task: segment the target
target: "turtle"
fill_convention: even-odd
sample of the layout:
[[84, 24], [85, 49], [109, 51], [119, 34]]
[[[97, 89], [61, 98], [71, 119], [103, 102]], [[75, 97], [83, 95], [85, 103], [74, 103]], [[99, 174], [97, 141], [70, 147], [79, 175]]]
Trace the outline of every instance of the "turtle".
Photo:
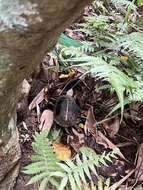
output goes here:
[[77, 122], [78, 116], [80, 112], [80, 109], [75, 100], [72, 96], [66, 95], [62, 95], [64, 96], [61, 96], [57, 99], [54, 110], [54, 121], [59, 125], [63, 127], [66, 127], [75, 126]]

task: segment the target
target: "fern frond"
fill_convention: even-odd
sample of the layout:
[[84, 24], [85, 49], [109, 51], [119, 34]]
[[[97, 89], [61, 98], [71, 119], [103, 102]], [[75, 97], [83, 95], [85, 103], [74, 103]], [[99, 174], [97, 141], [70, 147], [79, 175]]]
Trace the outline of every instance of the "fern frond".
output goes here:
[[100, 167], [102, 165], [106, 165], [107, 167], [107, 161], [111, 163], [112, 162], [111, 158], [115, 158], [115, 154], [114, 152], [106, 154], [105, 153], [101, 155], [97, 155], [92, 149], [83, 147], [85, 148], [81, 148], [80, 153], [81, 154], [77, 154], [77, 155], [73, 161], [69, 160], [65, 161], [65, 165], [64, 163], [59, 163], [59, 166], [65, 171], [65, 175], [62, 180], [61, 183], [60, 190], [63, 190], [64, 188], [67, 184], [69, 181], [72, 190], [79, 189], [81, 190], [81, 188], [83, 184], [87, 185], [87, 177], [92, 182], [91, 171], [96, 175], [97, 175], [96, 167]]
[[132, 10], [136, 10], [137, 7], [136, 6], [134, 3], [128, 0], [111, 0], [112, 4], [114, 4], [116, 8], [120, 8], [123, 7], [121, 8], [125, 7], [126, 8], [130, 6], [130, 7]]
[[91, 184], [84, 184], [84, 187], [83, 185], [82, 190], [110, 190], [110, 179], [108, 179], [105, 181], [103, 181], [101, 177], [98, 177], [98, 183], [95, 185], [92, 181]]
[[76, 49], [80, 49], [78, 50], [81, 51], [83, 53], [88, 54], [86, 53], [91, 53], [95, 52], [95, 48], [93, 47], [92, 43], [88, 42], [82, 42], [82, 46]]
[[132, 32], [131, 34], [127, 34], [120, 37], [116, 38], [115, 45], [113, 42], [113, 47], [118, 50], [125, 50], [130, 54], [128, 55], [132, 54], [137, 57], [138, 57], [143, 60], [143, 34], [139, 32]]
[[53, 185], [56, 189], [60, 190], [64, 190], [66, 186], [70, 186], [72, 190], [73, 190], [77, 189], [82, 190], [82, 185], [84, 184], [88, 186], [88, 184], [87, 180], [90, 180], [92, 184], [93, 183], [92, 179], [91, 172], [98, 176], [96, 169], [98, 167], [102, 167], [100, 166], [105, 165], [107, 166], [110, 162], [111, 163], [113, 158], [117, 158], [115, 154], [118, 153], [114, 151], [107, 154], [103, 153], [102, 155], [97, 155], [92, 149], [84, 147], [80, 149], [80, 153], [76, 155], [76, 156], [73, 160], [69, 160], [62, 162], [58, 160], [54, 152], [50, 142], [47, 137], [47, 135], [44, 131], [40, 134], [36, 134], [34, 138], [36, 140], [33, 144], [33, 148], [35, 152], [35, 154], [32, 158], [33, 163], [25, 167], [25, 169], [24, 173], [28, 174], [29, 175], [34, 175], [31, 179], [28, 184], [31, 184], [36, 182], [40, 182], [40, 189], [38, 190], [45, 190], [49, 185]]
[[[109, 64], [105, 61], [104, 61], [102, 57], [96, 56], [91, 56], [85, 55], [79, 56], [77, 54], [75, 58], [67, 59], [66, 61], [72, 62], [74, 65], [82, 67], [88, 72], [95, 76], [96, 77], [105, 81], [109, 82], [109, 83], [115, 91], [116, 92], [119, 99], [120, 104], [122, 113], [123, 115], [124, 102], [124, 98], [126, 90], [130, 91], [132, 89], [136, 88], [136, 83], [133, 79], [129, 78], [126, 74], [119, 70], [115, 65], [111, 64]], [[66, 52], [65, 53], [66, 55]]]
[[24, 173], [28, 174], [29, 175], [34, 175], [28, 183], [29, 184], [36, 183], [34, 182], [41, 181], [41, 188], [45, 187], [49, 183], [51, 179], [50, 178], [51, 172], [56, 171], [60, 171], [60, 168], [57, 163], [59, 161], [56, 156], [53, 150], [52, 146], [50, 142], [47, 138], [47, 133], [44, 132], [40, 134], [36, 133], [36, 134], [34, 137], [35, 141], [32, 145], [35, 153], [32, 157], [32, 159], [33, 163], [25, 167]]

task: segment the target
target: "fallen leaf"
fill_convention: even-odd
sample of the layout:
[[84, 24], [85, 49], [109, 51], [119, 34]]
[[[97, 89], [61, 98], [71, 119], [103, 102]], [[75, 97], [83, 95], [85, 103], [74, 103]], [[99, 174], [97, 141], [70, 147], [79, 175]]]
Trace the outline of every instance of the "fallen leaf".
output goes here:
[[84, 124], [83, 123], [79, 123], [78, 126], [80, 128], [84, 129]]
[[90, 107], [88, 111], [86, 120], [84, 128], [85, 132], [85, 133], [89, 132], [94, 136], [96, 133], [96, 122], [93, 111], [93, 107]]
[[71, 158], [71, 151], [69, 146], [59, 143], [60, 144], [55, 143], [54, 145], [53, 143], [53, 147], [58, 159], [61, 160], [65, 161], [66, 160]]
[[48, 130], [48, 132], [51, 128], [53, 124], [53, 111], [49, 110], [45, 110], [42, 114], [40, 119], [40, 123], [39, 128], [41, 131]]
[[130, 173], [129, 171], [127, 175], [122, 178], [122, 179], [115, 183], [111, 186], [110, 187], [109, 189], [111, 190], [114, 189], [118, 189], [122, 184], [123, 183], [135, 172], [135, 169], [131, 170]]
[[124, 155], [122, 154], [118, 147], [114, 144], [107, 138], [104, 136], [102, 132], [98, 131], [97, 135], [96, 136], [96, 141], [97, 143], [102, 145], [107, 149], [108, 148], [114, 150], [116, 149], [118, 153], [118, 155], [124, 159], [125, 159]]
[[85, 124], [85, 133], [89, 132], [88, 131], [93, 135], [96, 140], [96, 143], [103, 145], [106, 149], [108, 148], [114, 150], [116, 149], [118, 153], [118, 156], [119, 154], [122, 158], [126, 159], [125, 158], [121, 152], [120, 152], [119, 148], [115, 145], [107, 138], [101, 133], [103, 132], [98, 131], [97, 133], [96, 128], [96, 122], [93, 111], [93, 107], [91, 107], [88, 111], [87, 118]]
[[85, 135], [83, 133], [79, 133], [78, 131], [73, 128], [72, 127], [72, 131], [74, 135], [68, 135], [67, 141], [69, 145], [70, 144], [71, 147], [77, 152], [78, 152], [80, 148], [84, 145], [85, 141]]
[[42, 63], [42, 69], [44, 76], [47, 81], [56, 80], [54, 81], [58, 80], [59, 64], [58, 64], [56, 56], [52, 53], [48, 53], [44, 59]]
[[44, 94], [45, 96], [44, 91], [44, 87], [32, 101], [29, 106], [29, 110], [31, 110], [35, 108], [37, 104], [40, 104], [44, 99]]
[[138, 149], [138, 156], [136, 168], [135, 177], [138, 181], [143, 182], [143, 143], [141, 144], [140, 145]]
[[129, 58], [128, 56], [122, 56], [120, 57], [121, 61], [123, 61], [127, 62]]
[[84, 37], [83, 33], [80, 32], [76, 33], [72, 30], [70, 29], [66, 29], [66, 34], [71, 38], [76, 40], [80, 40], [84, 38]]
[[114, 120], [112, 119], [103, 123], [103, 126], [106, 130], [108, 134], [111, 138], [114, 138], [117, 133], [118, 133], [120, 125], [120, 121], [119, 118], [116, 117]]
[[71, 77], [75, 76], [76, 72], [75, 71], [71, 69], [69, 72], [70, 73], [65, 74], [61, 74], [59, 77], [59, 79], [64, 79], [73, 78]]

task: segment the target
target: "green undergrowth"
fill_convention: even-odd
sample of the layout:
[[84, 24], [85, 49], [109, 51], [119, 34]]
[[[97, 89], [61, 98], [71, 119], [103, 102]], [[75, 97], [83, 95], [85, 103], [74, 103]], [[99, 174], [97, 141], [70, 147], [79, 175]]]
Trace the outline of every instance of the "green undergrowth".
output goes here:
[[[95, 151], [87, 147], [82, 147], [77, 155], [72, 159], [68, 159], [65, 161], [60, 161], [57, 157], [52, 146], [52, 141], [47, 138], [47, 134], [45, 131], [40, 134], [37, 133], [34, 137], [35, 142], [33, 142], [33, 149], [35, 153], [32, 157], [32, 163], [24, 168], [24, 173], [32, 176], [30, 180], [27, 185], [34, 183], [39, 183], [39, 190], [45, 190], [49, 187], [53, 187], [54, 189], [61, 190], [81, 190], [86, 189], [84, 190], [89, 190], [95, 189], [108, 190], [110, 185], [110, 180], [108, 179], [104, 182], [100, 176], [98, 176], [97, 168], [103, 166], [107, 166], [112, 163], [113, 159], [117, 159], [116, 155], [118, 154], [117, 150], [112, 151], [108, 153], [104, 153], [100, 155], [96, 154]], [[92, 176], [94, 175], [98, 177], [98, 184], [95, 186]]]
[[106, 85], [110, 90], [110, 92], [115, 92], [119, 100], [119, 104], [113, 109], [111, 113], [117, 109], [117, 108], [121, 108], [121, 114], [123, 115], [124, 106], [132, 102], [137, 101], [143, 101], [143, 74], [142, 76], [143, 68], [143, 31], [141, 27], [137, 25], [139, 16], [137, 10], [137, 6], [133, 1], [123, 0], [122, 1], [116, 0], [106, 1], [94, 1], [92, 5], [92, 14], [86, 15], [84, 19], [85, 21], [81, 23], [76, 25], [75, 32], [80, 32], [85, 35], [85, 39], [80, 41], [72, 39], [63, 34], [61, 36], [59, 40], [58, 51], [58, 56], [60, 60], [64, 65], [68, 65], [70, 67], [81, 67], [85, 70], [85, 74], [90, 74], [96, 78], [106, 82], [111, 85]]

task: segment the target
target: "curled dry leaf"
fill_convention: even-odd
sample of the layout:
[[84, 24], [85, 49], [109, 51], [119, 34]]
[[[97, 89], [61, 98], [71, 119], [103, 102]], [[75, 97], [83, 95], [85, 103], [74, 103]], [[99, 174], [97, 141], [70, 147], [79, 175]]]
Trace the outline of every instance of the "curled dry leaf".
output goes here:
[[91, 107], [88, 111], [87, 118], [85, 124], [85, 132], [87, 133], [88, 130], [95, 138], [97, 143], [103, 145], [106, 149], [108, 148], [114, 150], [115, 148], [118, 152], [118, 156], [119, 154], [124, 160], [125, 158], [121, 152], [120, 153], [119, 147], [118, 149], [116, 145], [115, 145], [107, 138], [99, 131], [97, 133], [96, 128], [96, 122], [93, 111], [93, 107]]
[[[125, 176], [120, 180], [119, 181], [115, 183], [111, 186], [110, 187], [109, 189], [112, 190], [117, 189], [130, 177], [135, 171], [135, 169], [132, 170]], [[127, 190], [129, 190], [128, 188]]]
[[74, 77], [76, 74], [76, 72], [72, 69], [70, 70], [69, 71], [67, 74], [61, 74], [59, 77], [59, 79], [66, 79]]
[[90, 132], [94, 137], [96, 134], [96, 122], [93, 111], [93, 107], [90, 107], [88, 111], [86, 120], [84, 128], [85, 132], [85, 133]]
[[135, 174], [135, 178], [139, 181], [143, 182], [143, 143], [139, 146], [138, 151], [138, 156], [136, 170]]
[[43, 131], [46, 130], [48, 130], [48, 132], [51, 128], [53, 124], [53, 111], [49, 110], [45, 110], [42, 114], [40, 120], [40, 122], [39, 129]]
[[79, 32], [77, 33], [76, 34], [73, 30], [69, 29], [66, 29], [66, 34], [71, 38], [77, 40], [81, 40], [83, 38], [83, 34]]
[[32, 101], [29, 106], [29, 110], [31, 110], [35, 108], [37, 104], [39, 104], [43, 101], [45, 93], [44, 92], [44, 87]]
[[104, 127], [108, 134], [111, 138], [114, 138], [116, 134], [117, 134], [119, 130], [120, 124], [119, 118], [114, 118], [116, 119], [112, 119], [103, 123], [103, 127]]
[[54, 80], [54, 81], [58, 80], [59, 64], [58, 64], [56, 56], [52, 53], [48, 53], [44, 59], [42, 63], [42, 68], [45, 79], [48, 81]]
[[71, 158], [71, 151], [69, 146], [62, 144], [58, 143], [60, 144], [55, 143], [54, 145], [53, 143], [53, 147], [58, 159], [60, 160], [64, 160], [63, 161]]
[[98, 131], [98, 132], [96, 136], [96, 141], [97, 143], [102, 145], [107, 149], [108, 148], [114, 150], [116, 149], [118, 153], [118, 154], [121, 158], [125, 159], [124, 155], [120, 152], [119, 148], [114, 144], [106, 137], [104, 136], [102, 132]]
[[72, 129], [74, 135], [69, 135], [67, 139], [67, 143], [70, 144], [71, 147], [77, 152], [78, 152], [80, 148], [84, 145], [85, 141], [84, 137], [85, 139], [85, 135], [83, 133], [79, 133], [78, 131], [73, 128]]

